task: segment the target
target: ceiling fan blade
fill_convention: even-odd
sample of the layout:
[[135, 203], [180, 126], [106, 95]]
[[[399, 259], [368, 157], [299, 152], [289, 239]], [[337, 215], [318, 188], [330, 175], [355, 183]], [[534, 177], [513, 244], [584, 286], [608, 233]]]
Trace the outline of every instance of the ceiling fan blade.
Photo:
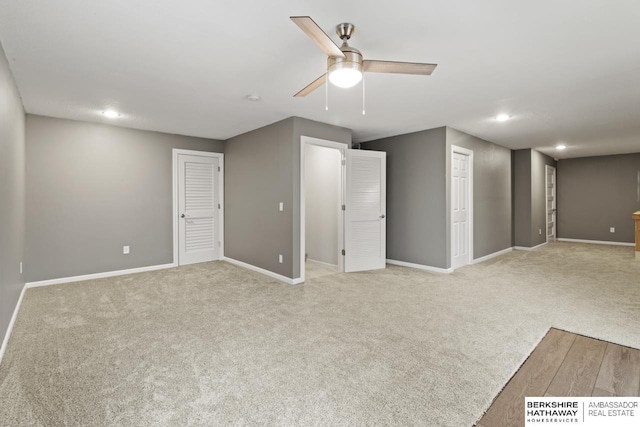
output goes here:
[[303, 97], [307, 95], [315, 90], [325, 84], [326, 78], [326, 74], [324, 74], [318, 78], [294, 95], [294, 97]]
[[437, 64], [402, 62], [388, 61], [366, 60], [364, 62], [364, 72], [391, 73], [408, 74], [421, 75], [431, 75], [431, 74], [437, 66]]
[[293, 16], [289, 18], [297, 25], [330, 57], [336, 57], [345, 58], [345, 56], [340, 49], [324, 31], [308, 16]]

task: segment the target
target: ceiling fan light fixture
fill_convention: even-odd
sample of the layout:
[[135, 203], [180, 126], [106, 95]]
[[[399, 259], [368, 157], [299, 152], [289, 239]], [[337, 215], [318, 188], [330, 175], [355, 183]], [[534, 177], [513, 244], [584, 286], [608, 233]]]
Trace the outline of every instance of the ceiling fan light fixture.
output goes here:
[[343, 88], [349, 88], [354, 86], [359, 83], [362, 79], [362, 72], [356, 69], [352, 68], [338, 68], [330, 72], [329, 76], [329, 80], [336, 86]]
[[106, 117], [112, 119], [118, 118], [122, 115], [116, 111], [112, 110], [106, 110], [101, 113]]
[[357, 49], [349, 47], [345, 42], [341, 49], [346, 58], [339, 58], [329, 57], [327, 63], [327, 70], [329, 81], [336, 86], [343, 88], [349, 88], [354, 86], [362, 80], [363, 74], [363, 60], [362, 55]]

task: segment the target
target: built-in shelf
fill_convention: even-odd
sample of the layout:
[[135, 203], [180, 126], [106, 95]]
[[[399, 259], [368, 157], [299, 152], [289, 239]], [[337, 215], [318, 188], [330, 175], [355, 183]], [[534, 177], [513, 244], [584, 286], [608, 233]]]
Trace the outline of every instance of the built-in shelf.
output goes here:
[[637, 261], [640, 261], [640, 211], [636, 211], [638, 212], [633, 213], [633, 218], [635, 221], [635, 257]]

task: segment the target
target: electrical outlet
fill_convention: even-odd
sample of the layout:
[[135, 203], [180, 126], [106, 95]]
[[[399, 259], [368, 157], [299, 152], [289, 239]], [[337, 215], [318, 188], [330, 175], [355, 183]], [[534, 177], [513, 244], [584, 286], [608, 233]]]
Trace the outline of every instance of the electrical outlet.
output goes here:
[[20, 262], [19, 265], [20, 274], [23, 274], [23, 262]]
[[610, 233], [615, 233], [615, 227], [610, 227]]
[[127, 255], [130, 254], [130, 246], [126, 245], [127, 246], [123, 246], [123, 254]]
[[283, 202], [280, 202], [279, 205], [279, 211], [283, 212], [282, 211], [284, 210], [284, 206]]
[[279, 263], [283, 264], [281, 263], [283, 263], [283, 255], [281, 254], [279, 254]]
[[539, 229], [539, 235], [542, 236], [542, 229]]

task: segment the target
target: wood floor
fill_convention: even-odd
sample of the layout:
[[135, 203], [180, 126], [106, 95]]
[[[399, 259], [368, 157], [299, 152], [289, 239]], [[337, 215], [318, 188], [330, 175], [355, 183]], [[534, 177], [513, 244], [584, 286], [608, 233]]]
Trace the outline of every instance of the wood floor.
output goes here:
[[598, 340], [552, 328], [543, 339], [497, 397], [489, 409], [476, 425], [478, 427], [524, 427], [524, 397], [605, 396], [640, 396], [640, 350]]

